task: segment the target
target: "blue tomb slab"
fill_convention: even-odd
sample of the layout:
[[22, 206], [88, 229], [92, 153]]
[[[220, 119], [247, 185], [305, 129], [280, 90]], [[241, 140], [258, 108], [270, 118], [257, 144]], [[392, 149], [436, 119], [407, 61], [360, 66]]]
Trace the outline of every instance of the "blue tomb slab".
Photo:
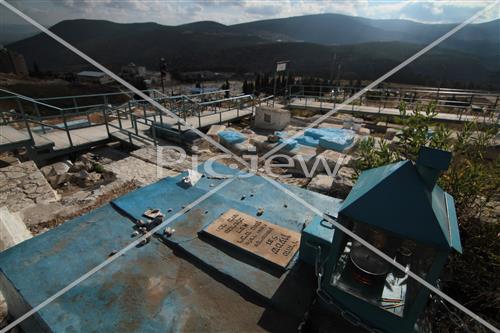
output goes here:
[[[241, 296], [239, 292], [230, 289], [197, 268], [187, 261], [175, 255], [171, 249], [154, 237], [146, 246], [134, 248], [57, 299], [21, 324], [25, 332], [127, 332], [246, 331], [275, 330], [272, 325], [291, 329], [298, 324], [295, 318], [262, 307]], [[0, 254], [0, 287], [7, 299], [12, 316], [18, 317], [37, 305], [106, 259], [112, 251], [120, 249], [132, 241], [131, 234], [133, 225], [126, 217], [122, 216], [109, 204], [86, 215], [68, 222], [46, 233], [22, 243]], [[269, 314], [273, 320], [263, 324], [262, 316]]]
[[[164, 241], [181, 248], [205, 264], [226, 276], [231, 277], [267, 300], [274, 301], [276, 292], [287, 278], [297, 259], [292, 260], [287, 270], [279, 270], [239, 249], [233, 248], [199, 233], [207, 226], [231, 208], [256, 217], [257, 208], [264, 208], [264, 214], [258, 218], [299, 232], [313, 219], [314, 214], [283, 192], [273, 186], [263, 178], [256, 176], [238, 178], [168, 225], [176, 230], [172, 237], [167, 237], [160, 233]], [[159, 208], [165, 215], [166, 219], [221, 183], [225, 179], [214, 179], [206, 174], [207, 165], [203, 163], [198, 170], [206, 175], [193, 187], [185, 187], [182, 183], [182, 175], [161, 180], [156, 183], [130, 193], [114, 201], [114, 205], [134, 219], [141, 219], [144, 211], [149, 208]], [[324, 212], [336, 214], [341, 200], [305, 190], [294, 186], [284, 185], [289, 190]], [[233, 175], [240, 171], [218, 164], [213, 164], [214, 170], [222, 174]]]
[[[307, 210], [259, 176], [238, 179], [172, 223], [177, 232], [170, 238], [153, 238], [149, 244], [133, 249], [62, 296], [21, 324], [26, 332], [85, 332], [104, 331], [115, 332], [200, 331], [236, 331], [246, 328], [251, 332], [260, 326], [264, 309], [237, 293], [260, 296], [277, 306], [286, 317], [300, 318], [307, 307], [315, 287], [314, 275], [309, 266], [293, 261], [285, 271], [277, 271], [243, 252], [224, 246], [199, 234], [202, 229], [231, 207], [254, 216], [259, 207], [265, 209], [261, 218], [299, 232], [313, 217]], [[193, 187], [182, 186], [182, 176], [165, 179], [129, 194], [108, 205], [66, 223], [46, 233], [18, 245], [0, 254], [0, 286], [9, 303], [11, 313], [17, 318], [106, 259], [113, 251], [121, 249], [132, 241], [133, 224], [127, 217], [138, 219], [148, 207], [156, 207], [169, 216], [224, 181], [216, 178], [204, 177]], [[291, 186], [285, 187], [324, 211], [335, 214], [341, 201]], [[213, 279], [174, 253], [163, 241], [188, 254], [187, 259], [219, 277]], [[213, 164], [215, 171], [228, 174], [239, 172], [219, 164]], [[291, 320], [273, 320], [272, 322], [285, 323]], [[208, 165], [201, 165], [200, 171], [205, 172]], [[237, 291], [225, 288], [219, 281], [231, 287]]]

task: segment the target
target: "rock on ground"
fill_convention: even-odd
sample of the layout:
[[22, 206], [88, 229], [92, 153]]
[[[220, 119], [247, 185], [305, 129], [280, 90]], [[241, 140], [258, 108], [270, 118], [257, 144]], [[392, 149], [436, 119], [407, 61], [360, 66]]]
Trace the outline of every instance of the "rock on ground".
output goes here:
[[12, 213], [5, 207], [0, 207], [0, 252], [5, 250], [32, 237], [31, 233], [29, 231], [21, 219], [19, 213]]
[[42, 202], [51, 202], [56, 201], [60, 198], [47, 181], [33, 161], [28, 161], [23, 163], [6, 167], [0, 169], [0, 206], [6, 206], [12, 212], [16, 212], [29, 206]]
[[344, 199], [346, 198], [352, 188], [354, 184], [353, 177], [355, 173], [354, 169], [346, 167], [341, 167], [338, 172], [333, 179], [333, 183], [331, 189], [331, 195], [337, 198]]
[[70, 161], [62, 161], [64, 162], [59, 162], [49, 165], [42, 167], [40, 170], [49, 182], [53, 188], [57, 187], [59, 185], [68, 181], [70, 177], [68, 172], [73, 165]]
[[384, 138], [388, 140], [390, 140], [394, 139], [395, 135], [399, 132], [399, 130], [394, 128], [387, 128]]
[[307, 186], [307, 189], [317, 192], [327, 194], [329, 193], [332, 187], [333, 181], [333, 176], [323, 175], [324, 174], [321, 174], [317, 175], [313, 178], [312, 179]]

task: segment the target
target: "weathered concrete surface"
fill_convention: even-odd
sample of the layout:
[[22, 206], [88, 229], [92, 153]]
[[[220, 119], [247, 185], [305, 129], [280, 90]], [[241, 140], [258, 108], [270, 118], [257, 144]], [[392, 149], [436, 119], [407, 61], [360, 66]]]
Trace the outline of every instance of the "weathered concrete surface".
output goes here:
[[327, 194], [330, 192], [333, 184], [333, 176], [323, 175], [325, 174], [320, 174], [313, 177], [307, 186], [307, 189], [317, 192]]
[[[5, 207], [0, 207], [0, 252], [1, 252], [32, 237], [31, 233], [27, 229], [20, 217], [18, 213], [12, 213]], [[7, 325], [8, 315], [8, 305], [1, 291], [0, 292], [0, 329]]]
[[21, 211], [23, 221], [33, 234], [37, 234], [42, 233], [74, 217], [79, 216], [105, 204], [114, 199], [139, 187], [141, 183], [130, 182], [121, 180], [117, 180], [94, 189], [83, 189], [73, 193], [64, 195], [59, 202], [46, 203], [42, 203], [27, 207]]
[[31, 233], [30, 233], [21, 219], [19, 213], [12, 213], [5, 207], [0, 207], [0, 252], [5, 250], [32, 237]]
[[290, 111], [283, 109], [264, 106], [261, 106], [256, 108], [254, 123], [255, 127], [263, 129], [281, 130], [289, 124], [291, 119], [291, 115]]
[[188, 169], [196, 169], [198, 164], [202, 163], [215, 154], [208, 150], [201, 150], [196, 153], [198, 154], [192, 155], [183, 154], [177, 149], [166, 146], [160, 146], [156, 147], [147, 147], [130, 152], [130, 155], [144, 161], [154, 165], [158, 165], [162, 167], [179, 173]]
[[[263, 302], [228, 278], [207, 270], [189, 257], [171, 249], [154, 237], [147, 245], [132, 249], [105, 269], [98, 272], [39, 312], [39, 317], [55, 332], [292, 332], [297, 326], [301, 318], [263, 307]], [[133, 224], [115, 211], [109, 205], [92, 212], [88, 217], [74, 220], [14, 248], [0, 256], [2, 271], [18, 289], [23, 291], [23, 296], [28, 306], [33, 307], [66, 285], [106, 259], [112, 250], [119, 249], [131, 242], [130, 234], [133, 230]], [[30, 279], [25, 276], [48, 276], [50, 279]], [[31, 332], [29, 324], [27, 320], [23, 324], [26, 332]], [[18, 309], [19, 316], [27, 309]]]
[[117, 179], [125, 181], [136, 181], [143, 185], [150, 184], [162, 178], [172, 176], [178, 175], [178, 172], [171, 170], [159, 167], [151, 163], [146, 162], [136, 157], [131, 156], [104, 166], [106, 170], [114, 172], [116, 175]]
[[15, 212], [34, 204], [44, 202], [58, 201], [59, 197], [42, 174], [33, 161], [29, 161], [16, 165], [14, 165], [0, 169], [0, 188], [2, 189], [0, 193], [0, 206], [6, 206], [11, 212]]
[[[49, 203], [42, 203], [30, 206], [20, 211], [23, 220], [27, 227], [35, 225], [51, 220], [61, 212], [63, 211], [70, 212], [74, 208], [68, 205], [64, 205], [60, 202], [51, 202]], [[64, 199], [60, 200], [63, 201]]]

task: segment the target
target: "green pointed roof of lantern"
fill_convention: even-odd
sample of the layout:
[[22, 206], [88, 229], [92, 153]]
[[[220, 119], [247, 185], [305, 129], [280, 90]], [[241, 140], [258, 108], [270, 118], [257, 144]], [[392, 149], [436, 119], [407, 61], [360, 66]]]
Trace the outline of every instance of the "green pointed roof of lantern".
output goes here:
[[400, 236], [447, 250], [452, 248], [459, 252], [462, 252], [454, 201], [452, 196], [442, 190], [435, 182], [440, 171], [446, 170], [452, 155], [447, 156], [442, 153], [449, 153], [434, 149], [422, 147], [419, 158], [416, 164], [410, 161], [403, 161], [372, 169], [362, 172], [355, 185], [340, 208], [339, 213], [356, 221], [380, 228]]

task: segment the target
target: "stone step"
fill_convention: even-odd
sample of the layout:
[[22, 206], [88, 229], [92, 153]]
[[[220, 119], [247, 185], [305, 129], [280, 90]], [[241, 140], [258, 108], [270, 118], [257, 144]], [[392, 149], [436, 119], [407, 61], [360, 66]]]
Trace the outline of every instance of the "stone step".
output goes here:
[[12, 213], [5, 207], [0, 207], [0, 252], [1, 252], [30, 238], [33, 238], [29, 230], [28, 230], [20, 217], [19, 213]]

